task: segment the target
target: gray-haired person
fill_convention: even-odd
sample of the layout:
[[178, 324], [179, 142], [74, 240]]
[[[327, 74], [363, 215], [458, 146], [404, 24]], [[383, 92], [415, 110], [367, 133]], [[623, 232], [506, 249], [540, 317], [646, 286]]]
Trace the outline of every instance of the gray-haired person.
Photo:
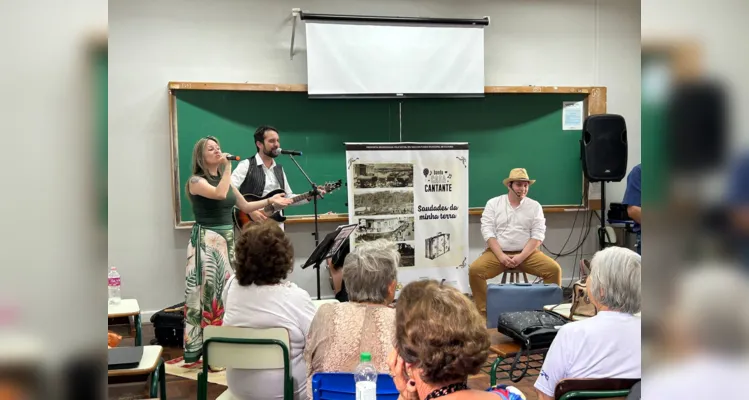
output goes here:
[[560, 329], [547, 354], [541, 371], [535, 385], [539, 400], [549, 400], [554, 398], [554, 391], [558, 382], [567, 378], [612, 378], [635, 379], [641, 378], [641, 319], [633, 314], [640, 312], [641, 302], [641, 257], [634, 251], [621, 247], [610, 247], [596, 253], [591, 262], [591, 272], [587, 281], [588, 295], [599, 311], [596, 316], [587, 319], [566, 324]]
[[701, 386], [702, 397], [714, 399], [732, 399], [745, 398], [749, 368], [749, 310], [746, 306], [746, 295], [749, 291], [749, 277], [739, 264], [727, 263], [721, 260], [706, 260], [695, 266], [682, 264], [683, 271], [669, 285], [668, 303], [659, 311], [663, 332], [653, 345], [671, 356], [666, 359], [659, 357], [648, 362], [650, 369], [643, 391], [643, 399], [681, 399], [694, 397], [695, 383]]
[[[304, 351], [307, 368], [308, 391], [310, 390], [312, 375], [317, 372], [352, 372], [359, 362], [361, 352], [369, 352], [372, 357], [371, 361], [380, 373], [388, 373], [387, 356], [392, 349], [395, 326], [395, 309], [388, 306], [393, 302], [396, 288], [397, 269], [400, 265], [400, 255], [394, 242], [381, 239], [376, 241], [360, 243], [346, 257], [343, 263], [343, 277], [349, 301], [340, 303], [330, 303], [322, 305], [315, 315], [311, 324]], [[310, 391], [309, 398], [313, 398]]]

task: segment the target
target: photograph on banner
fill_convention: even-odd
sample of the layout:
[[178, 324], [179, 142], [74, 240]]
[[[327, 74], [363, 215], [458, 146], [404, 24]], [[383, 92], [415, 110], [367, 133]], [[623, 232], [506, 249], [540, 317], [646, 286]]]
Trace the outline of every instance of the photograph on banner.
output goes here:
[[354, 247], [363, 242], [384, 238], [395, 242], [401, 255], [401, 267], [399, 271], [399, 283], [422, 279], [437, 279], [467, 292], [468, 222], [468, 143], [346, 143], [350, 223], [358, 225], [351, 238]]
[[413, 179], [414, 175], [413, 164], [407, 163], [357, 163], [353, 171], [354, 185], [355, 189], [384, 188], [413, 188]]
[[413, 189], [401, 190], [394, 190], [380, 189], [365, 193], [363, 189], [355, 189], [354, 198], [355, 208], [353, 213], [357, 216], [384, 215], [413, 215], [414, 197], [414, 193]]

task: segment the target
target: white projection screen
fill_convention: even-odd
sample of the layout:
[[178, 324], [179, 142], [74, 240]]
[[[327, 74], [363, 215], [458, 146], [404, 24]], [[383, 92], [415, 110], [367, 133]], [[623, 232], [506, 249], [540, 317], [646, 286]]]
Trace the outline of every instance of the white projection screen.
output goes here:
[[484, 26], [469, 25], [461, 26], [450, 25], [365, 23], [361, 22], [334, 22], [310, 20], [305, 22], [306, 32], [308, 90], [309, 96], [416, 96], [484, 95]]

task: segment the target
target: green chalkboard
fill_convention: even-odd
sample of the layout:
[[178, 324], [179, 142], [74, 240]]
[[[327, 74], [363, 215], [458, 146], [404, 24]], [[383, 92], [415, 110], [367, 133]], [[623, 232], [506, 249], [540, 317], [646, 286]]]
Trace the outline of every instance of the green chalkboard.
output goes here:
[[[479, 99], [309, 99], [306, 92], [205, 90], [173, 89], [178, 184], [176, 188], [179, 211], [178, 222], [189, 224], [193, 219], [191, 208], [184, 194], [184, 185], [189, 177], [193, 145], [202, 137], [212, 134], [218, 138], [224, 151], [246, 157], [254, 156], [255, 150], [252, 135], [258, 125], [270, 124], [279, 129], [282, 148], [302, 150], [305, 154], [297, 159], [308, 174], [319, 184], [340, 179], [346, 182], [345, 153], [344, 142], [470, 142], [470, 181], [469, 206], [476, 208], [483, 207], [489, 198], [505, 192], [500, 182], [513, 167], [525, 167], [536, 182], [529, 194], [545, 206], [582, 204], [583, 182], [579, 146], [580, 130], [562, 130], [562, 101], [583, 101], [587, 96], [582, 94], [489, 94]], [[319, 202], [319, 213], [348, 214], [346, 186]], [[309, 189], [309, 184], [290, 159], [285, 156], [279, 158], [295, 194]], [[308, 205], [287, 208], [287, 216], [312, 215], [314, 206]]]
[[661, 183], [669, 181], [669, 153], [666, 141], [666, 133], [669, 129], [666, 116], [668, 107], [667, 95], [671, 87], [663, 75], [663, 71], [673, 70], [673, 65], [667, 54], [651, 53], [643, 52], [641, 63], [641, 162], [645, 168], [646, 179], [642, 181], [642, 201], [650, 205], [660, 206], [664, 205], [667, 186]]
[[[392, 117], [398, 111], [396, 102], [373, 100], [310, 100], [305, 92], [253, 92], [229, 91], [175, 90], [176, 104], [176, 117], [180, 210], [181, 222], [190, 222], [194, 220], [189, 200], [185, 199], [184, 186], [191, 173], [191, 159], [194, 144], [202, 137], [212, 135], [218, 137], [223, 151], [247, 158], [256, 154], [253, 133], [258, 126], [265, 124], [274, 126], [279, 130], [281, 148], [303, 150], [303, 155], [295, 159], [316, 184], [340, 180], [345, 184], [346, 180], [345, 155], [344, 141], [381, 142], [398, 141], [397, 118]], [[300, 193], [310, 190], [311, 186], [295, 164], [286, 156], [281, 156], [276, 161], [283, 166], [293, 192]], [[347, 188], [343, 186], [339, 190], [328, 195], [319, 204], [318, 212], [347, 213]], [[314, 205], [310, 203], [287, 208], [285, 214], [289, 216], [314, 214]]]
[[99, 167], [97, 170], [98, 175], [96, 180], [97, 184], [98, 207], [97, 214], [99, 222], [105, 228], [108, 224], [108, 178], [107, 174], [108, 168], [108, 48], [105, 41], [103, 45], [95, 46], [91, 59], [92, 67], [94, 110], [94, 124], [95, 140], [97, 152], [94, 156]]
[[519, 167], [526, 168], [531, 178], [536, 180], [528, 195], [546, 206], [560, 206], [581, 205], [583, 201], [583, 176], [580, 158], [580, 144], [581, 130], [562, 130], [562, 107], [564, 101], [583, 101], [586, 96], [574, 94], [488, 94], [483, 99], [412, 99], [402, 102], [402, 141], [419, 142], [459, 141], [469, 143], [469, 207], [484, 207], [488, 199], [507, 192], [501, 181], [508, 176], [510, 169]]

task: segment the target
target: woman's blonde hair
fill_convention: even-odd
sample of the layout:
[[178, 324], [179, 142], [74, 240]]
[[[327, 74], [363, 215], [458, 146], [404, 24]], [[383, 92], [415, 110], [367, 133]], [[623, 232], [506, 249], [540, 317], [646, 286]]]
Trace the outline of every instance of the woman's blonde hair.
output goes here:
[[[217, 138], [213, 136], [207, 136], [197, 141], [193, 149], [191, 165], [191, 176], [185, 184], [185, 190], [187, 198], [190, 199], [190, 194], [189, 187], [190, 179], [194, 176], [208, 179], [208, 175], [203, 154], [206, 145], [208, 141], [214, 141], [220, 149], [220, 144]], [[219, 166], [219, 176], [223, 171], [223, 166]]]

